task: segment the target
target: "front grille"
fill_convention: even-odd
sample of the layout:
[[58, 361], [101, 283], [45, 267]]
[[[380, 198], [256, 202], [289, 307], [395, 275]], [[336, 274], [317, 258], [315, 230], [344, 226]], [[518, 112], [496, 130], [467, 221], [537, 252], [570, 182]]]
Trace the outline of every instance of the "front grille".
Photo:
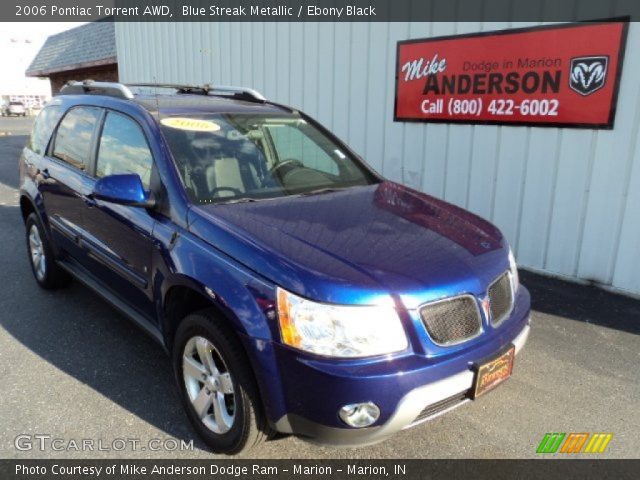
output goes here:
[[452, 408], [469, 399], [467, 392], [462, 392], [425, 407], [418, 415], [412, 423], [413, 425], [433, 417], [447, 410]]
[[509, 273], [505, 272], [489, 287], [488, 294], [490, 303], [491, 323], [495, 326], [501, 323], [510, 313], [513, 306], [513, 300], [511, 279]]
[[465, 295], [425, 305], [420, 310], [420, 316], [431, 339], [439, 345], [449, 345], [459, 343], [472, 338], [479, 334], [481, 330], [481, 321], [477, 303], [474, 297], [469, 295]]

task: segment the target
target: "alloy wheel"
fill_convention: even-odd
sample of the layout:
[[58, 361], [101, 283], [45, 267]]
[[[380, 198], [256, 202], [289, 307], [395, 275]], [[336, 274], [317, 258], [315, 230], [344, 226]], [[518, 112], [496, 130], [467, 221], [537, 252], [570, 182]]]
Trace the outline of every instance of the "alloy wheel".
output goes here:
[[29, 247], [31, 259], [35, 274], [39, 281], [43, 281], [46, 274], [46, 260], [44, 246], [37, 227], [34, 223], [29, 230]]
[[196, 413], [204, 425], [213, 432], [219, 434], [224, 434], [232, 428], [235, 418], [235, 393], [232, 379], [227, 367], [219, 352], [209, 340], [200, 336], [196, 336], [189, 339], [185, 346], [182, 361], [182, 368], [185, 385], [188, 396]]

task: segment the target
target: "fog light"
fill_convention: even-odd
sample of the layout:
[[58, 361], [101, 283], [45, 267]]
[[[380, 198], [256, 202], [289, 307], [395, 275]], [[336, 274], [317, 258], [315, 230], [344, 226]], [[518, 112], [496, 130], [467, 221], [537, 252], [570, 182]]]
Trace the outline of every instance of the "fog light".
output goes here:
[[341, 408], [339, 412], [340, 418], [348, 425], [352, 427], [359, 428], [366, 427], [374, 423], [380, 417], [380, 411], [377, 405], [371, 402], [367, 402], [365, 403], [359, 403], [346, 405]]

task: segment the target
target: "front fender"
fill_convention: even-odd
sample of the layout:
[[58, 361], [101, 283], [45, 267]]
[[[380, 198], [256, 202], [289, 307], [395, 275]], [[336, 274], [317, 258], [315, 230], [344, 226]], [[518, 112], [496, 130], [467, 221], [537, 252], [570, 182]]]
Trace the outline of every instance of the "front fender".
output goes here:
[[[156, 290], [156, 298], [165, 299], [168, 291], [175, 286], [189, 287], [207, 297], [225, 316], [231, 327], [239, 334], [256, 339], [271, 340], [278, 335], [275, 320], [275, 287], [253, 272], [247, 269], [210, 245], [172, 223], [159, 221], [154, 230], [154, 235], [159, 244], [160, 259], [154, 263], [157, 267], [154, 282]], [[164, 308], [163, 301], [157, 307]]]
[[[246, 351], [255, 374], [267, 417], [272, 424], [285, 413], [286, 404], [273, 347], [274, 340], [279, 338], [275, 301], [275, 286], [215, 248], [168, 221], [159, 220], [154, 230], [154, 235], [159, 244], [160, 257], [153, 262], [157, 267], [154, 280], [155, 298], [164, 299], [172, 287], [187, 287], [207, 297], [224, 314], [225, 319], [237, 334]], [[161, 300], [157, 306], [161, 319], [164, 306]], [[166, 336], [167, 326], [162, 326]]]

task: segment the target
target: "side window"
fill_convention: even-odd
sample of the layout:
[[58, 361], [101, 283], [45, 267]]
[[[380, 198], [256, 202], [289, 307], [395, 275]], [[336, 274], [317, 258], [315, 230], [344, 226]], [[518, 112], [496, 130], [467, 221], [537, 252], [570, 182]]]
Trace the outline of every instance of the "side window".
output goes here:
[[334, 175], [339, 173], [338, 164], [323, 149], [308, 136], [299, 129], [293, 126], [285, 125], [267, 126], [272, 138], [280, 161], [291, 159], [300, 160], [306, 167], [311, 168]]
[[64, 117], [57, 130], [54, 146], [53, 156], [83, 170], [86, 170], [91, 156], [91, 142], [94, 131], [100, 115], [100, 109], [91, 107], [77, 107], [71, 109]]
[[59, 106], [48, 106], [39, 114], [34, 125], [28, 146], [34, 153], [42, 155], [45, 151], [51, 134], [62, 114], [62, 108]]
[[132, 119], [120, 114], [108, 112], [102, 132], [98, 154], [96, 170], [96, 177], [103, 177], [108, 175], [130, 173], [139, 175], [145, 188], [149, 189], [153, 159], [144, 135], [139, 125]]

